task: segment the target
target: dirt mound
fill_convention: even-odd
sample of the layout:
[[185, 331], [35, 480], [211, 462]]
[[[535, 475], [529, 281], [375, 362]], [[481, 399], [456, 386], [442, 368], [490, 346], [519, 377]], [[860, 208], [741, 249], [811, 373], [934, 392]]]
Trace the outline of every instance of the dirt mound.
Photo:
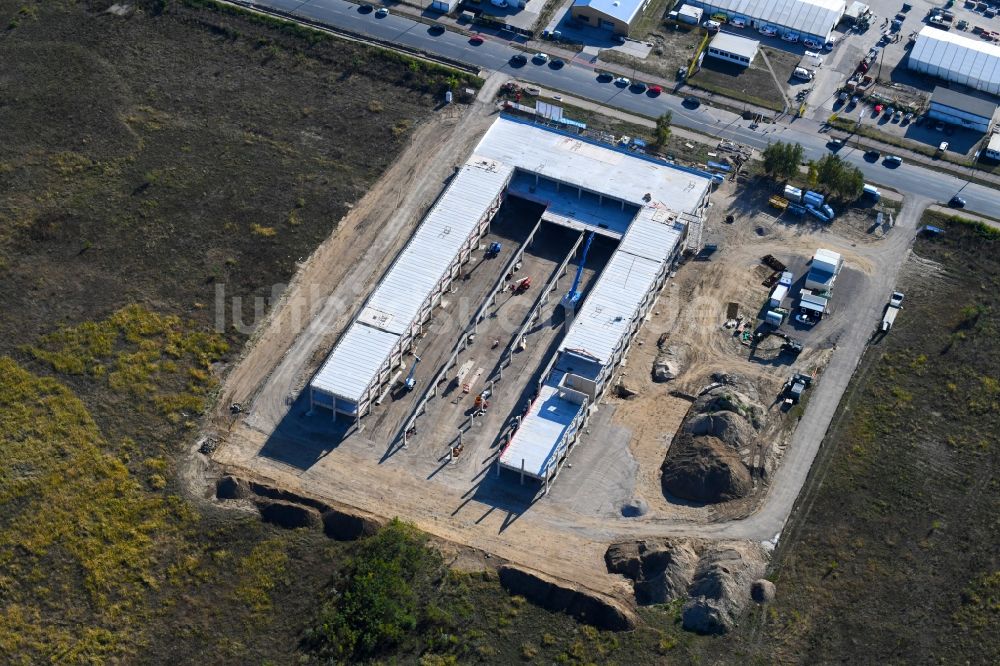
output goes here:
[[757, 431], [764, 425], [766, 411], [763, 405], [754, 397], [725, 385], [714, 388], [700, 396], [693, 407], [693, 412], [705, 414], [714, 414], [718, 412], [729, 412], [739, 415], [748, 421]]
[[685, 604], [682, 610], [682, 622], [685, 629], [706, 634], [721, 634], [729, 632], [733, 628], [749, 601], [752, 583], [762, 576], [766, 567], [767, 556], [759, 544], [748, 542], [723, 542], [712, 545], [703, 553], [688, 591], [691, 598]]
[[698, 560], [696, 549], [690, 540], [679, 539], [654, 539], [641, 541], [612, 544], [605, 553], [605, 561], [609, 572], [621, 574], [633, 580], [636, 600], [641, 605], [665, 603], [677, 598], [685, 596], [694, 576]]
[[739, 454], [725, 442], [715, 437], [709, 436], [695, 437], [683, 432], [672, 444], [662, 466], [662, 484], [664, 492], [681, 498], [701, 502], [714, 503], [746, 497], [753, 487], [749, 469], [740, 458]]
[[320, 515], [317, 509], [279, 500], [262, 500], [257, 502], [257, 506], [264, 521], [289, 529], [318, 527], [320, 521]]
[[768, 603], [774, 600], [776, 592], [776, 588], [774, 583], [765, 579], [759, 579], [752, 584], [751, 589], [751, 598], [758, 603]]
[[375, 533], [383, 526], [384, 522], [372, 516], [368, 516], [331, 509], [322, 514], [324, 533], [329, 537], [338, 541], [352, 541], [365, 536], [369, 536]]
[[723, 441], [735, 451], [739, 451], [752, 442], [756, 434], [747, 420], [732, 412], [725, 411], [709, 414], [699, 414], [687, 420], [684, 425], [684, 429], [693, 436], [710, 436]]
[[685, 368], [687, 364], [688, 354], [688, 350], [686, 346], [680, 345], [670, 345], [661, 351], [657, 356], [654, 361], [652, 369], [652, 378], [654, 382], [662, 383], [672, 380], [678, 376]]
[[695, 400], [679, 433], [670, 446], [662, 466], [662, 485], [664, 493], [681, 498], [700, 502], [715, 503], [746, 497], [754, 488], [748, 463], [742, 456], [754, 441], [765, 421], [766, 409], [759, 401], [756, 386], [740, 376], [718, 373], [713, 375], [714, 383]]
[[222, 500], [229, 500], [242, 499], [246, 497], [250, 494], [246, 482], [231, 475], [227, 475], [220, 478], [216, 484], [216, 498]]
[[509, 592], [523, 596], [535, 604], [552, 611], [565, 612], [580, 621], [602, 629], [618, 631], [635, 629], [636, 621], [632, 614], [612, 600], [581, 590], [572, 588], [536, 573], [527, 571], [511, 565], [504, 565], [499, 568], [500, 582]]

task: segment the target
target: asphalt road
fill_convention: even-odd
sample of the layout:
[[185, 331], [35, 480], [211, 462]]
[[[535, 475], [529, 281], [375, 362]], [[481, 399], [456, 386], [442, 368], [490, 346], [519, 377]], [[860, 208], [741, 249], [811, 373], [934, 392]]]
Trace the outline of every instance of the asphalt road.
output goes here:
[[[363, 13], [359, 5], [340, 0], [256, 0], [255, 5], [272, 9], [467, 63], [481, 68], [507, 72], [513, 77], [637, 114], [656, 117], [668, 110], [672, 112], [674, 124], [762, 149], [775, 140], [801, 143], [808, 159], [816, 159], [827, 152], [828, 135], [820, 133], [820, 125], [811, 119], [797, 119], [788, 123], [750, 129], [740, 117], [727, 111], [703, 106], [694, 110], [683, 107], [681, 98], [666, 93], [653, 96], [599, 81], [592, 66], [583, 62], [568, 62], [559, 69], [530, 61], [519, 68], [510, 64], [511, 56], [524, 52], [510, 42], [489, 36], [479, 45], [470, 44], [468, 37], [450, 30], [435, 35], [429, 25], [395, 14], [379, 18], [373, 12]], [[905, 163], [897, 168], [886, 168], [881, 162], [871, 163], [864, 160], [862, 151], [847, 147], [840, 152], [841, 157], [860, 168], [868, 181], [907, 193], [946, 203], [957, 192], [965, 199], [969, 210], [991, 215], [1000, 211], [1000, 191], [915, 165]]]

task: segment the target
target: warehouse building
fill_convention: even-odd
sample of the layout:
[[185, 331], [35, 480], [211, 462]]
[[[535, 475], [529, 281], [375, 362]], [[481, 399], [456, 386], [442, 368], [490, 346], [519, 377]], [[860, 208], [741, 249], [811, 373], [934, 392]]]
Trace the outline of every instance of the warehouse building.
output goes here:
[[759, 41], [745, 38], [729, 33], [719, 32], [712, 40], [707, 50], [707, 56], [744, 66], [749, 66], [757, 54], [759, 46]]
[[[469, 260], [510, 190], [526, 197], [552, 192], [543, 219], [591, 229], [623, 241], [654, 243], [653, 236], [641, 241], [639, 225], [629, 237], [631, 218], [656, 220], [656, 224], [674, 229], [675, 221], [664, 218], [668, 210], [691, 216], [704, 215], [711, 179], [707, 173], [672, 165], [632, 152], [502, 116], [491, 126], [472, 155], [444, 191], [334, 347], [309, 384], [311, 409], [322, 408], [359, 422], [385, 390], [437, 305]], [[638, 259], [630, 263], [631, 277], [625, 278], [630, 288], [641, 279], [649, 286], [657, 284], [658, 269], [649, 276]], [[592, 199], [599, 202], [593, 211], [583, 216], [579, 211]], [[594, 384], [603, 390], [607, 369]], [[660, 244], [665, 258], [672, 251]], [[645, 294], [635, 302], [642, 303], [649, 295]]]
[[690, 4], [703, 8], [706, 15], [725, 14], [728, 21], [738, 17], [753, 29], [772, 29], [780, 36], [793, 35], [801, 41], [808, 39], [821, 43], [826, 43], [846, 10], [846, 0], [687, 0]]
[[979, 132], [985, 133], [989, 131], [997, 108], [997, 104], [984, 99], [939, 86], [934, 89], [930, 102], [928, 114], [933, 119]]
[[961, 84], [994, 95], [1000, 95], [1000, 46], [931, 27], [926, 25], [917, 36], [908, 58], [908, 68], [944, 80]]
[[618, 35], [627, 36], [635, 23], [649, 4], [649, 0], [574, 0], [571, 10], [571, 14], [574, 19], [591, 26], [611, 31]]

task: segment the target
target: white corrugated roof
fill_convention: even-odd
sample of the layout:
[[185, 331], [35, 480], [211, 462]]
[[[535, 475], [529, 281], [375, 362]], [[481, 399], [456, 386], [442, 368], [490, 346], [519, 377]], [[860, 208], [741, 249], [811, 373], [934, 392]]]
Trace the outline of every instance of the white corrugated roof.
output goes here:
[[645, 0], [574, 0], [574, 6], [588, 6], [601, 13], [630, 25], [635, 16], [645, 4]]
[[651, 288], [662, 265], [681, 241], [684, 227], [677, 225], [667, 211], [644, 207], [636, 218], [575, 317], [559, 350], [573, 350], [591, 356], [603, 365], [608, 363], [644, 298]]
[[914, 45], [910, 52], [908, 62], [909, 68], [943, 79], [955, 82], [996, 95], [1000, 95], [1000, 46], [973, 39], [925, 25], [918, 34]]
[[551, 384], [546, 384], [542, 386], [536, 399], [509, 444], [500, 456], [501, 465], [520, 471], [523, 459], [525, 472], [535, 477], [542, 477], [548, 460], [575, 417], [581, 409], [581, 405], [561, 397], [555, 381]]
[[643, 156], [548, 130], [509, 118], [501, 117], [489, 129], [476, 149], [476, 154], [495, 159], [523, 170], [640, 206], [659, 205], [680, 212], [691, 212], [696, 209], [712, 180], [704, 172], [665, 164]]
[[403, 334], [415, 320], [422, 305], [445, 274], [462, 246], [468, 239], [490, 205], [504, 188], [513, 170], [510, 166], [474, 155], [460, 171], [426, 216], [407, 245], [372, 294], [358, 319], [387, 331]]
[[354, 323], [348, 329], [312, 380], [310, 387], [356, 402], [358, 401], [400, 337], [399, 335], [360, 324]]
[[684, 226], [676, 221], [675, 215], [667, 209], [642, 208], [616, 250], [661, 262], [672, 253], [682, 237]]
[[687, 0], [691, 4], [702, 7], [709, 13], [720, 11], [731, 17], [738, 16], [757, 20], [767, 24], [806, 34], [827, 38], [846, 10], [846, 0]]
[[615, 252], [577, 314], [560, 347], [560, 351], [569, 350], [584, 352], [605, 366], [609, 362], [617, 345], [626, 333], [629, 325], [638, 308], [654, 281], [662, 263], [624, 252]]

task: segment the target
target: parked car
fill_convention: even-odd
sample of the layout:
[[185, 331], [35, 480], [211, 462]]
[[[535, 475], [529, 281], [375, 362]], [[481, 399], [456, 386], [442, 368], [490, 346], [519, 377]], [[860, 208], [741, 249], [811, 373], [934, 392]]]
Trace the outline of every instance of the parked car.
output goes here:
[[662, 87], [658, 85], [653, 85], [649, 87], [647, 94], [651, 96], [656, 96], [660, 95], [663, 91]]
[[734, 18], [729, 20], [729, 25], [734, 28], [741, 29], [745, 28], [746, 24], [745, 20], [741, 18]]
[[631, 84], [630, 89], [634, 92], [640, 94], [646, 92], [647, 88], [648, 88], [646, 84], [642, 82], [636, 81]]
[[386, 7], [381, 7], [375, 11], [375, 16], [379, 18], [383, 18], [389, 15], [389, 11]]
[[721, 24], [714, 20], [707, 20], [702, 23], [702, 27], [711, 32], [716, 32], [720, 30]]
[[806, 48], [815, 49], [822, 49], [823, 45], [819, 42], [815, 41], [811, 39], [804, 39], [803, 44]]
[[836, 38], [832, 37], [824, 44], [824, 49], [827, 50], [832, 50], [834, 47], [836, 42]]
[[510, 58], [509, 63], [515, 66], [524, 66], [527, 62], [527, 57], [522, 54], [516, 54]]
[[684, 98], [682, 103], [684, 107], [691, 108], [696, 108], [700, 105], [700, 101], [697, 97], [689, 96]]
[[777, 31], [775, 28], [768, 26], [761, 26], [758, 31], [761, 34], [765, 36], [772, 37], [777, 35]]
[[712, 14], [710, 18], [715, 21], [721, 24], [727, 22], [728, 18], [727, 14], [723, 12], [717, 12]]
[[957, 195], [955, 195], [949, 200], [948, 205], [953, 208], [964, 208], [966, 205], [966, 200]]
[[799, 39], [798, 35], [794, 33], [786, 33], [782, 35], [782, 40], [792, 43], [798, 43]]
[[476, 46], [480, 45], [484, 43], [484, 39], [481, 35], [475, 34], [470, 37], [469, 42], [472, 45]]
[[872, 149], [865, 152], [864, 157], [866, 161], [873, 162], [877, 161], [881, 155], [880, 151]]
[[884, 158], [884, 165], [891, 167], [896, 167], [900, 166], [903, 162], [902, 158], [898, 156], [891, 155]]
[[616, 86], [624, 88], [629, 86], [631, 83], [630, 79], [623, 77], [619, 77], [613, 80]]
[[540, 64], [544, 64], [549, 60], [549, 56], [547, 54], [539, 52], [540, 53], [535, 53], [532, 57], [533, 62]]

